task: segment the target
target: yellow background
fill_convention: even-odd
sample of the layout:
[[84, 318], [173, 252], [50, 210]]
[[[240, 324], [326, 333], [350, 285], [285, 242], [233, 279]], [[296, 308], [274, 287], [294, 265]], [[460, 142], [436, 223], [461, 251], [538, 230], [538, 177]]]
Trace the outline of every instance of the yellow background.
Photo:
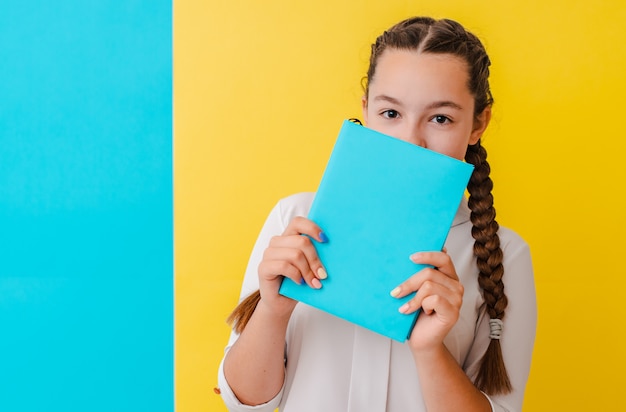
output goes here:
[[550, 1], [540, 0], [483, 2], [451, 1], [270, 1], [176, 0], [174, 4], [175, 112], [176, 403], [178, 412], [226, 410], [211, 389], [216, 385], [216, 371], [230, 330], [223, 321], [237, 301], [240, 283], [251, 247], [268, 212], [279, 198], [295, 192], [315, 190], [343, 118], [360, 116], [361, 79], [365, 72], [370, 44], [383, 29], [405, 17], [423, 14], [456, 19], [482, 38], [492, 59], [492, 88], [496, 100], [495, 117], [486, 136], [495, 185], [495, 200], [500, 224], [514, 229], [530, 243], [533, 253], [539, 309], [538, 333], [524, 411], [590, 411], [626, 410], [623, 387], [626, 359], [623, 333], [626, 278], [623, 261], [625, 220], [621, 193], [624, 188], [626, 69], [626, 3], [621, 1]]

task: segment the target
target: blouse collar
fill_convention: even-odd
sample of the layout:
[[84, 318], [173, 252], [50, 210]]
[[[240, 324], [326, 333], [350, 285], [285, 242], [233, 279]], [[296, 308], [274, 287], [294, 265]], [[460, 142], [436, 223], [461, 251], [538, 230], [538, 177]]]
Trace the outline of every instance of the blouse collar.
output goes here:
[[464, 196], [462, 199], [456, 214], [453, 221], [452, 226], [453, 227], [470, 221], [470, 217], [471, 211], [468, 206], [468, 202], [466, 197]]

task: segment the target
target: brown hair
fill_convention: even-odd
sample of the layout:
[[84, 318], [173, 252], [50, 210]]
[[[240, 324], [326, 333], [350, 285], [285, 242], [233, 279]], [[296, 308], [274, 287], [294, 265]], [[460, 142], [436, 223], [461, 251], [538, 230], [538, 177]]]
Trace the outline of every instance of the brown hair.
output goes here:
[[[447, 19], [437, 20], [427, 17], [415, 17], [403, 21], [395, 25], [378, 37], [372, 46], [369, 66], [364, 86], [367, 97], [369, 83], [373, 82], [378, 59], [386, 48], [413, 50], [424, 53], [443, 53], [455, 55], [463, 59], [468, 63], [469, 73], [468, 87], [475, 100], [474, 114], [477, 116], [494, 103], [488, 82], [490, 60], [480, 40], [458, 23]], [[503, 319], [507, 301], [502, 280], [503, 272], [503, 254], [497, 232], [499, 227], [495, 219], [492, 191], [493, 183], [489, 176], [490, 168], [487, 162], [487, 153], [479, 140], [475, 145], [469, 145], [464, 159], [469, 163], [474, 164], [475, 168], [467, 187], [469, 194], [468, 205], [471, 211], [472, 235], [475, 240], [474, 249], [479, 271], [478, 282], [483, 292], [487, 313], [491, 319]], [[499, 339], [491, 339], [488, 349], [482, 359], [475, 383], [478, 388], [489, 394], [510, 392], [512, 388], [504, 364]], [[237, 333], [241, 333], [252, 314], [260, 298], [260, 292], [256, 291], [241, 302], [227, 319]]]
[[256, 308], [256, 307], [260, 300], [260, 290], [256, 290], [251, 294], [241, 301], [228, 317], [225, 321], [231, 325], [233, 329], [237, 334], [241, 334], [251, 317]]

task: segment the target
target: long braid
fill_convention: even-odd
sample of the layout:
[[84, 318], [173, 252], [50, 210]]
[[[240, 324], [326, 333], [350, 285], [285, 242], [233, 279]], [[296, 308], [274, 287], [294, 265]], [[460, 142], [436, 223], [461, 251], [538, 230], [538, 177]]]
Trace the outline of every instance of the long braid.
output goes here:
[[[503, 257], [498, 233], [499, 226], [495, 219], [496, 214], [493, 204], [493, 198], [492, 193], [493, 183], [490, 177], [490, 167], [487, 161], [487, 152], [480, 142], [476, 144], [469, 146], [465, 158], [467, 162], [473, 164], [475, 168], [467, 188], [470, 194], [468, 205], [471, 211], [472, 235], [475, 240], [474, 247], [474, 252], [479, 270], [478, 282], [483, 292], [487, 312], [491, 321], [503, 319], [508, 301], [504, 291], [504, 285], [502, 279], [504, 272], [502, 263]], [[503, 358], [499, 339], [491, 339], [488, 349], [482, 359], [475, 383], [477, 387], [490, 394], [511, 392], [512, 388], [506, 369]]]

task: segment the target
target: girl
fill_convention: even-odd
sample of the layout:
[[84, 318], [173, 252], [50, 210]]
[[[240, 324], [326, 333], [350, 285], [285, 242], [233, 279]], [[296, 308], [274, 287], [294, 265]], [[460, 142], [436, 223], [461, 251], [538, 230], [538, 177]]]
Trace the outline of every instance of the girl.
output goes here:
[[321, 227], [305, 218], [314, 194], [300, 194], [281, 200], [270, 214], [254, 248], [243, 283], [240, 303], [231, 316], [234, 327], [218, 376], [223, 399], [231, 411], [343, 411], [363, 412], [394, 411], [521, 411], [530, 364], [536, 325], [536, 305], [531, 260], [527, 244], [513, 232], [497, 226], [491, 193], [492, 183], [481, 138], [490, 121], [493, 101], [488, 82], [490, 61], [480, 41], [455, 21], [416, 17], [401, 22], [382, 34], [373, 45], [362, 104], [364, 121], [369, 128], [473, 164], [475, 169], [468, 185], [469, 199], [460, 205], [443, 251], [418, 251], [410, 257], [416, 263], [434, 266], [414, 274], [389, 293], [399, 298], [418, 291], [399, 311], [407, 314], [423, 309], [407, 343], [399, 343], [277, 294], [283, 276], [319, 289], [327, 276], [311, 242], [326, 240]]

